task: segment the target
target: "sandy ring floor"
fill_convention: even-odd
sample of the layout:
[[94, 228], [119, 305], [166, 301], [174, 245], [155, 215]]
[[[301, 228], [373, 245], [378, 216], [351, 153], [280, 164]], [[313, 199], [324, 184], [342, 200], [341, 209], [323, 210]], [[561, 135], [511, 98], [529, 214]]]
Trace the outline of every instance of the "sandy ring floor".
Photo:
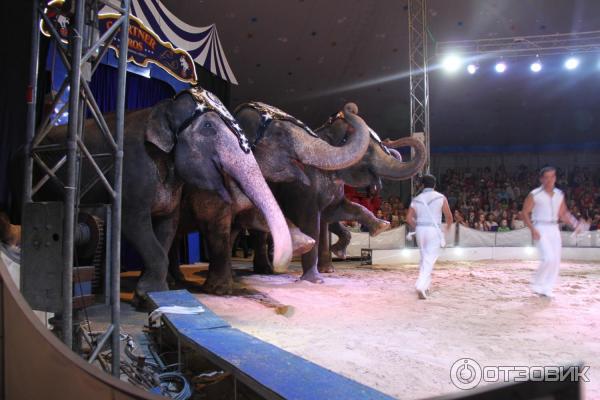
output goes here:
[[199, 294], [199, 299], [237, 328], [348, 377], [354, 379], [395, 397], [414, 399], [460, 391], [450, 381], [450, 367], [459, 358], [470, 357], [483, 366], [563, 365], [581, 361], [590, 366], [584, 390], [588, 399], [600, 398], [600, 308], [600, 263], [562, 263], [560, 280], [555, 290], [555, 298], [550, 301], [532, 294], [529, 288], [529, 280], [537, 266], [537, 262], [473, 262], [437, 264], [434, 270], [431, 297], [425, 301], [417, 300], [414, 289], [417, 272], [417, 265], [391, 266], [374, 269], [359, 268], [358, 263], [336, 263], [337, 272], [326, 276], [325, 284], [318, 285], [298, 281], [299, 267], [294, 265], [289, 274], [269, 276], [252, 275], [240, 278], [242, 284], [255, 288], [281, 303], [292, 306], [293, 311], [286, 317], [255, 301], [242, 297], [221, 297]]

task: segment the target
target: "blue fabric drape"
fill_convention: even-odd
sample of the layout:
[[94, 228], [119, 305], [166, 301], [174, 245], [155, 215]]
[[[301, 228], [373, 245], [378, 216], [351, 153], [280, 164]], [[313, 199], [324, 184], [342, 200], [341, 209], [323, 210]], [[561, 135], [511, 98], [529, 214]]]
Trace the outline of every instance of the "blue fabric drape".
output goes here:
[[[174, 90], [166, 83], [160, 80], [151, 78], [147, 78], [136, 74], [128, 73], [126, 83], [126, 110], [133, 110], [150, 107], [162, 100], [171, 97], [175, 94]], [[117, 87], [117, 77], [118, 73], [117, 69], [108, 65], [101, 64], [93, 76], [90, 83], [90, 87], [102, 112], [110, 112], [114, 111], [116, 107]]]

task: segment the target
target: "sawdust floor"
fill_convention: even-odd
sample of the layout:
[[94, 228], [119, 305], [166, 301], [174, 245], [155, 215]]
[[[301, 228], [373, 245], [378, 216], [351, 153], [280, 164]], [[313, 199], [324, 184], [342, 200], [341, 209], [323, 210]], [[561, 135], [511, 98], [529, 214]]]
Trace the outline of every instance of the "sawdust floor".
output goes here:
[[[288, 275], [252, 275], [239, 270], [237, 296], [215, 296], [197, 293], [199, 299], [235, 327], [341, 374], [396, 397], [415, 399], [460, 391], [450, 382], [450, 368], [456, 360], [466, 357], [472, 358], [482, 366], [513, 366], [564, 365], [582, 362], [590, 367], [584, 389], [589, 400], [600, 397], [600, 263], [562, 263], [560, 280], [552, 300], [538, 297], [529, 290], [529, 280], [537, 266], [537, 262], [471, 262], [438, 264], [434, 270], [431, 296], [426, 300], [418, 300], [413, 288], [417, 275], [417, 265], [363, 268], [356, 262], [336, 263], [337, 272], [326, 275], [324, 285], [297, 281], [301, 271], [297, 262], [293, 264]], [[188, 278], [200, 284], [205, 273], [196, 266], [183, 268]], [[237, 268], [248, 267], [247, 263], [237, 260]]]

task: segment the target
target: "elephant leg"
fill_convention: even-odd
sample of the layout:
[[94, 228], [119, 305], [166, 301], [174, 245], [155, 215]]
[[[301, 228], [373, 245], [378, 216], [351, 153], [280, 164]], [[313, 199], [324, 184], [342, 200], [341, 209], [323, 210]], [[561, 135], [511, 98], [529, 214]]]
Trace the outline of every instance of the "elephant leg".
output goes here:
[[153, 218], [153, 226], [155, 234], [161, 245], [168, 253], [169, 264], [168, 269], [167, 279], [173, 283], [185, 281], [183, 274], [180, 269], [179, 256], [179, 248], [173, 248], [173, 244], [177, 231], [179, 219], [179, 211], [177, 210], [169, 216], [163, 217]]
[[[286, 218], [287, 225], [291, 235], [293, 251], [293, 255], [297, 256], [305, 253], [313, 247], [315, 243], [313, 239], [306, 235], [292, 222]], [[240, 214], [236, 222], [245, 228], [257, 230], [263, 232], [269, 232], [268, 226], [263, 216], [257, 209], [254, 209]]]
[[328, 219], [331, 221], [342, 221], [346, 220], [351, 221], [358, 221], [362, 225], [366, 225], [369, 229], [370, 236], [376, 236], [390, 228], [390, 222], [376, 218], [374, 214], [364, 206], [350, 201], [345, 198], [339, 205], [328, 214]]
[[329, 230], [333, 233], [338, 236], [338, 240], [331, 247], [331, 252], [341, 259], [346, 259], [346, 249], [350, 242], [352, 237], [350, 231], [338, 221], [333, 223], [329, 224]]
[[330, 235], [329, 233], [328, 224], [325, 220], [321, 220], [320, 225], [320, 230], [318, 252], [318, 271], [321, 273], [330, 273], [335, 272], [332, 262], [330, 246]]
[[238, 234], [241, 236], [239, 242], [243, 252], [243, 257], [247, 259], [250, 255], [249, 234], [249, 232], [245, 229], [244, 229]]
[[168, 258], [165, 249], [154, 233], [151, 216], [147, 213], [132, 210], [122, 213], [127, 217], [123, 219], [123, 234], [141, 256], [144, 264], [144, 268], [135, 288], [135, 295], [134, 300], [138, 305], [145, 300], [147, 292], [168, 290], [168, 286], [166, 280], [168, 264]]
[[170, 286], [185, 282], [185, 278], [183, 274], [180, 269], [180, 252], [181, 240], [183, 238], [178, 235], [177, 234], [172, 243], [168, 254], [169, 262], [169, 268], [168, 281]]
[[233, 289], [233, 283], [231, 263], [231, 251], [232, 247], [231, 238], [231, 213], [221, 216], [216, 224], [214, 223], [206, 226], [203, 232], [206, 232], [206, 237], [210, 250], [210, 259], [207, 278], [203, 286], [203, 291], [214, 294], [221, 295], [231, 294]]
[[318, 243], [320, 237], [320, 213], [318, 212], [308, 213], [305, 215], [313, 217], [305, 220], [306, 224], [299, 224], [300, 229], [306, 234], [313, 238], [317, 243], [310, 251], [302, 255], [302, 263], [303, 273], [300, 279], [315, 283], [323, 283], [323, 279], [320, 274], [317, 267], [318, 255], [319, 248]]
[[259, 231], [253, 231], [253, 237], [254, 235], [253, 244], [254, 253], [253, 262], [254, 272], [258, 274], [273, 274], [274, 270], [269, 256], [268, 249], [268, 238], [269, 234], [265, 232]]
[[240, 244], [239, 242], [240, 240], [240, 235], [241, 229], [238, 227], [232, 227], [230, 235], [232, 245], [231, 252], [231, 256], [236, 258], [237, 254], [237, 250]]

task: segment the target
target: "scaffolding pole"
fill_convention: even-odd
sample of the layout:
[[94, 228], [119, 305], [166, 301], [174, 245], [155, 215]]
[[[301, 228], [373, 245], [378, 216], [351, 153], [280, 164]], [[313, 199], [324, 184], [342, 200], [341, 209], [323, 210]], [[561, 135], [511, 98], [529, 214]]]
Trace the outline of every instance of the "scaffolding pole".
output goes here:
[[[99, 38], [95, 35], [98, 24], [98, 4], [108, 4], [100, 0], [75, 0], [72, 12], [74, 17], [68, 29], [68, 37], [61, 36], [45, 13], [47, 1], [33, 0], [31, 61], [27, 99], [28, 107], [26, 134], [27, 152], [24, 181], [23, 202], [36, 202], [35, 194], [49, 181], [59, 185], [64, 195], [63, 203], [64, 211], [62, 243], [62, 308], [60, 312], [62, 320], [62, 341], [73, 349], [73, 271], [78, 208], [85, 190], [81, 190], [80, 171], [83, 157], [89, 163], [111, 199], [111, 228], [106, 245], [110, 250], [108, 265], [110, 276], [111, 322], [112, 375], [119, 376], [120, 370], [120, 267], [121, 205], [126, 75], [128, 49], [126, 45], [119, 49], [117, 106], [115, 132], [110, 132], [86, 81], [83, 71], [95, 71], [116, 35], [120, 35], [120, 44], [128, 44], [128, 36], [130, 0], [121, 0], [119, 6], [109, 4], [119, 16], [112, 31]], [[36, 115], [37, 108], [40, 30], [40, 18], [44, 21], [60, 57], [68, 71], [68, 76], [52, 102], [53, 107], [49, 114], [38, 119]], [[112, 162], [111, 168], [99, 168], [96, 158], [107, 154], [93, 155], [87, 149], [83, 139], [84, 118], [88, 109], [113, 152], [109, 155]], [[44, 142], [46, 137], [58, 119], [50, 114], [68, 87], [70, 101], [58, 111], [59, 115], [68, 111], [68, 130], [66, 141], [60, 144]], [[49, 166], [44, 162], [42, 154], [52, 153], [59, 161]], [[105, 175], [112, 170], [111, 177]], [[37, 120], [43, 121], [36, 127]]]
[[[426, 150], [426, 162], [423, 169], [424, 173], [429, 173], [430, 167], [430, 136], [429, 111], [428, 55], [427, 16], [427, 0], [408, 0], [409, 55], [410, 91], [410, 131], [411, 135], [423, 140]], [[415, 179], [411, 178], [411, 196], [415, 195]]]

